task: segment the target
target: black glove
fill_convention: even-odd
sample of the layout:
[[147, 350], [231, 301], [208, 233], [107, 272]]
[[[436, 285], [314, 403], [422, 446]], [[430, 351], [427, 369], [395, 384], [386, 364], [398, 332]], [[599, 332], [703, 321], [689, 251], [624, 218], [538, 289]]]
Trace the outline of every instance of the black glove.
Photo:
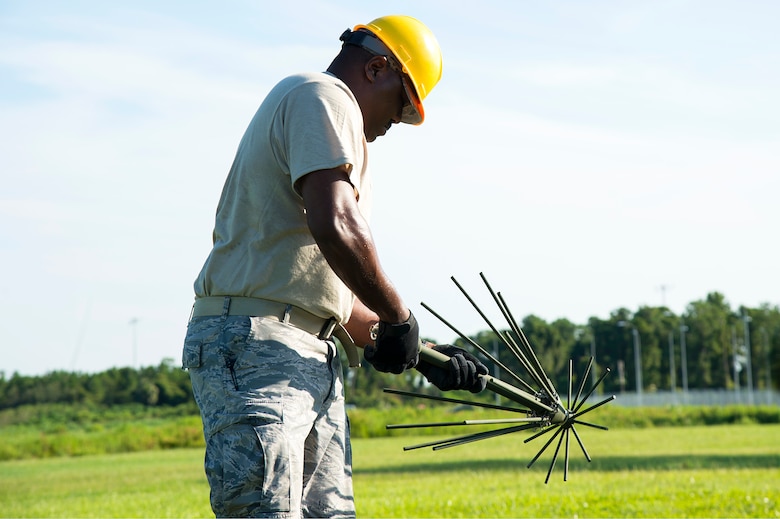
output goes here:
[[433, 349], [450, 357], [448, 368], [441, 368], [425, 362], [417, 366], [417, 370], [421, 372], [429, 382], [433, 384], [442, 391], [457, 390], [468, 390], [473, 393], [478, 393], [486, 388], [487, 379], [478, 375], [487, 375], [489, 372], [487, 367], [479, 361], [476, 357], [465, 350], [451, 345], [435, 345]]
[[405, 322], [398, 324], [392, 324], [380, 321], [378, 327], [375, 345], [366, 345], [364, 349], [364, 359], [379, 371], [399, 374], [406, 370], [414, 367], [418, 364], [420, 343], [419, 338], [419, 329], [416, 319], [410, 311], [410, 316]]

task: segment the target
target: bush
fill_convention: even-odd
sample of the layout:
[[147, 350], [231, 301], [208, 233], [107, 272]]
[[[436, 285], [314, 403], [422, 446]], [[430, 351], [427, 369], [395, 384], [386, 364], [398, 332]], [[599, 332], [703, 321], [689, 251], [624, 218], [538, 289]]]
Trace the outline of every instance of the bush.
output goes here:
[[[201, 421], [196, 408], [190, 404], [169, 408], [132, 405], [105, 407], [87, 405], [27, 406], [0, 411], [0, 423], [3, 429], [3, 440], [0, 444], [0, 460], [98, 454], [204, 446]], [[429, 435], [452, 436], [477, 432], [497, 426], [458, 426], [387, 429], [387, 424], [426, 424], [496, 418], [523, 417], [523, 414], [459, 405], [446, 405], [393, 406], [349, 409], [351, 437], [356, 438], [372, 438], [405, 435]], [[697, 425], [772, 424], [780, 423], [780, 408], [768, 406], [686, 407], [655, 407], [633, 408], [607, 405], [587, 415], [587, 421], [612, 428], [676, 427]]]
[[[681, 406], [632, 408], [613, 405], [607, 405], [587, 415], [586, 421], [612, 428], [674, 427], [699, 425], [762, 424], [780, 424], [780, 408], [767, 406], [685, 407]], [[504, 412], [464, 406], [405, 406], [398, 407], [357, 409], [350, 411], [351, 436], [357, 438], [380, 437], [402, 435], [422, 435], [452, 433], [457, 434], [475, 432], [479, 430], [479, 426], [432, 427], [388, 430], [386, 424], [407, 424], [460, 421], [461, 420], [517, 417], [522, 416]]]

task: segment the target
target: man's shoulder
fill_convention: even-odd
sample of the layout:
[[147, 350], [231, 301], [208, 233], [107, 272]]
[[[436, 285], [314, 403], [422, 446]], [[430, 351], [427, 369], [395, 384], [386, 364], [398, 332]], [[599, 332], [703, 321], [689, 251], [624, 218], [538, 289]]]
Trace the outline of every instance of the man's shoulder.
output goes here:
[[334, 87], [340, 87], [344, 83], [334, 76], [326, 72], [309, 72], [307, 73], [300, 73], [287, 76], [278, 83], [276, 88], [280, 88], [290, 90], [303, 85], [310, 85], [315, 88], [322, 86], [327, 88]]
[[288, 76], [280, 81], [269, 94], [266, 100], [274, 106], [281, 107], [285, 112], [291, 109], [295, 111], [319, 110], [324, 107], [338, 106], [343, 107], [356, 105], [357, 101], [349, 88], [340, 79], [326, 72], [320, 73], [301, 73]]

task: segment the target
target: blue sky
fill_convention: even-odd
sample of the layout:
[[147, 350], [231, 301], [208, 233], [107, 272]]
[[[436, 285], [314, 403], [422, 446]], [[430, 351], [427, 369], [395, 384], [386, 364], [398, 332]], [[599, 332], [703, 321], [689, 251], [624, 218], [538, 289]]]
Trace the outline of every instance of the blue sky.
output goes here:
[[391, 13], [383, 2], [52, 2], [7, 0], [0, 5], [0, 262], [4, 275], [0, 284], [0, 371], [39, 374], [54, 370], [97, 371], [117, 366], [158, 364], [164, 357], [178, 360], [192, 297], [192, 283], [209, 250], [214, 209], [240, 137], [266, 92], [281, 78], [295, 72], [324, 70], [337, 51], [342, 30], [384, 14], [410, 14], [423, 20], [436, 34], [444, 52], [444, 78], [426, 101], [426, 121], [421, 127], [397, 127], [369, 147], [375, 187], [374, 234], [387, 271], [420, 321], [423, 334], [444, 343], [455, 336], [419, 305], [422, 300], [469, 334], [487, 328], [448, 278], [453, 275], [488, 309], [491, 304], [478, 276], [481, 271], [506, 298], [516, 316], [534, 314], [549, 321], [563, 317], [582, 324], [591, 316], [606, 318], [617, 308], [665, 304], [678, 314], [713, 290], [723, 293], [733, 307], [780, 303], [778, 224], [780, 220], [780, 41], [776, 29], [780, 4], [772, 1], [487, 1], [472, 9], [448, 1], [394, 2]]

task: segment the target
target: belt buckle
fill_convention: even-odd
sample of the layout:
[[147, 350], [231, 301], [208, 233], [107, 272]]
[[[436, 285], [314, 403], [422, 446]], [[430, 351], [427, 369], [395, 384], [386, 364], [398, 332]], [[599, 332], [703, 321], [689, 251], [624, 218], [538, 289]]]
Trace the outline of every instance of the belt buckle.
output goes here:
[[317, 337], [321, 340], [326, 340], [330, 339], [338, 323], [335, 318], [331, 317], [324, 323]]

